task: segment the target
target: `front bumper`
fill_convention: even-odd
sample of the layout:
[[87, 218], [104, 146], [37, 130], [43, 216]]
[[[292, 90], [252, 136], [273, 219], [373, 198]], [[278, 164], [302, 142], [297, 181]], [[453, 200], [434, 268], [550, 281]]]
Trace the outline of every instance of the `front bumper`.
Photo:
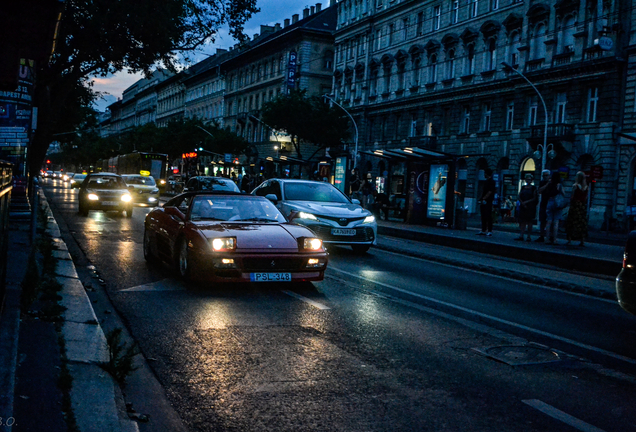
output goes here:
[[[371, 225], [361, 225], [350, 227], [337, 227], [324, 224], [320, 224], [302, 223], [314, 232], [318, 238], [322, 239], [325, 244], [344, 245], [376, 245], [377, 241], [377, 230]], [[348, 230], [355, 230], [355, 234], [352, 233]], [[340, 232], [347, 234], [337, 234]]]

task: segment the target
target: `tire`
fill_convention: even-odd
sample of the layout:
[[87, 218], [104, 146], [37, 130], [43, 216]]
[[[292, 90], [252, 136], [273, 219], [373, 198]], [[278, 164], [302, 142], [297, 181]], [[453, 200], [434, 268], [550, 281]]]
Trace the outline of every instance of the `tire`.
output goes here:
[[155, 257], [152, 253], [150, 241], [150, 237], [147, 229], [144, 230], [143, 245], [143, 250], [144, 258], [147, 262], [151, 263], [156, 261]]
[[351, 247], [353, 251], [354, 252], [358, 254], [363, 254], [367, 252], [370, 248], [370, 245], [352, 245]]
[[85, 204], [81, 201], [79, 203], [79, 208], [78, 212], [80, 216], [84, 216], [84, 217], [88, 216], [88, 209], [87, 209]]
[[176, 252], [176, 265], [179, 275], [183, 280], [187, 281], [191, 280], [192, 271], [188, 254], [187, 242], [185, 239], [181, 239], [178, 244]]
[[133, 207], [131, 206], [125, 210], [127, 219], [128, 218], [132, 218], [133, 212]]

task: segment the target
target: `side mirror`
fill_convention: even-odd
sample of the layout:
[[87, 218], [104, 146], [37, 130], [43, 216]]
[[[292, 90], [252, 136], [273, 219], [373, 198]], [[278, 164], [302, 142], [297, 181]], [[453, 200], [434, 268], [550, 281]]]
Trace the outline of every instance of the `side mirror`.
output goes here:
[[352, 199], [352, 203], [354, 204], [361, 205], [361, 202], [357, 199]]
[[278, 199], [276, 195], [274, 194], [267, 194], [265, 197], [269, 200], [275, 205], [278, 203]]
[[172, 217], [174, 217], [182, 221], [185, 221], [185, 216], [178, 208], [169, 206], [171, 207], [163, 207], [165, 213]]

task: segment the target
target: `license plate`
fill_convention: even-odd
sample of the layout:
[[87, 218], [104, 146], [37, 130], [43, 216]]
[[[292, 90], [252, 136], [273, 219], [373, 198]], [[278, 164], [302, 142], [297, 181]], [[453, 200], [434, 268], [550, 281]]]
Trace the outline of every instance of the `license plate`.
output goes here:
[[333, 235], [346, 236], [355, 236], [356, 234], [356, 230], [354, 229], [341, 229], [333, 228], [331, 231], [332, 236]]
[[250, 280], [253, 282], [291, 282], [292, 280], [291, 273], [250, 273]]
[[102, 205], [109, 206], [116, 206], [120, 204], [117, 202], [108, 201], [104, 201], [103, 203], [102, 201]]

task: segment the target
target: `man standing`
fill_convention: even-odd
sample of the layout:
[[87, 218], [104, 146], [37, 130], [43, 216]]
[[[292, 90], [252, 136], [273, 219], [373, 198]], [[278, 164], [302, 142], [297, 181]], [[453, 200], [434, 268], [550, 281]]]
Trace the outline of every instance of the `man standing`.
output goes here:
[[534, 242], [544, 242], [546, 233], [547, 209], [548, 198], [544, 197], [544, 193], [550, 181], [551, 175], [550, 170], [542, 170], [542, 178], [539, 185], [538, 192], [540, 199], [539, 209], [540, 235]]
[[486, 179], [479, 202], [480, 203], [481, 221], [481, 230], [478, 235], [492, 236], [493, 220], [492, 209], [494, 196], [496, 192], [496, 187], [494, 179], [492, 177], [492, 170], [489, 168], [485, 168], [484, 173]]

